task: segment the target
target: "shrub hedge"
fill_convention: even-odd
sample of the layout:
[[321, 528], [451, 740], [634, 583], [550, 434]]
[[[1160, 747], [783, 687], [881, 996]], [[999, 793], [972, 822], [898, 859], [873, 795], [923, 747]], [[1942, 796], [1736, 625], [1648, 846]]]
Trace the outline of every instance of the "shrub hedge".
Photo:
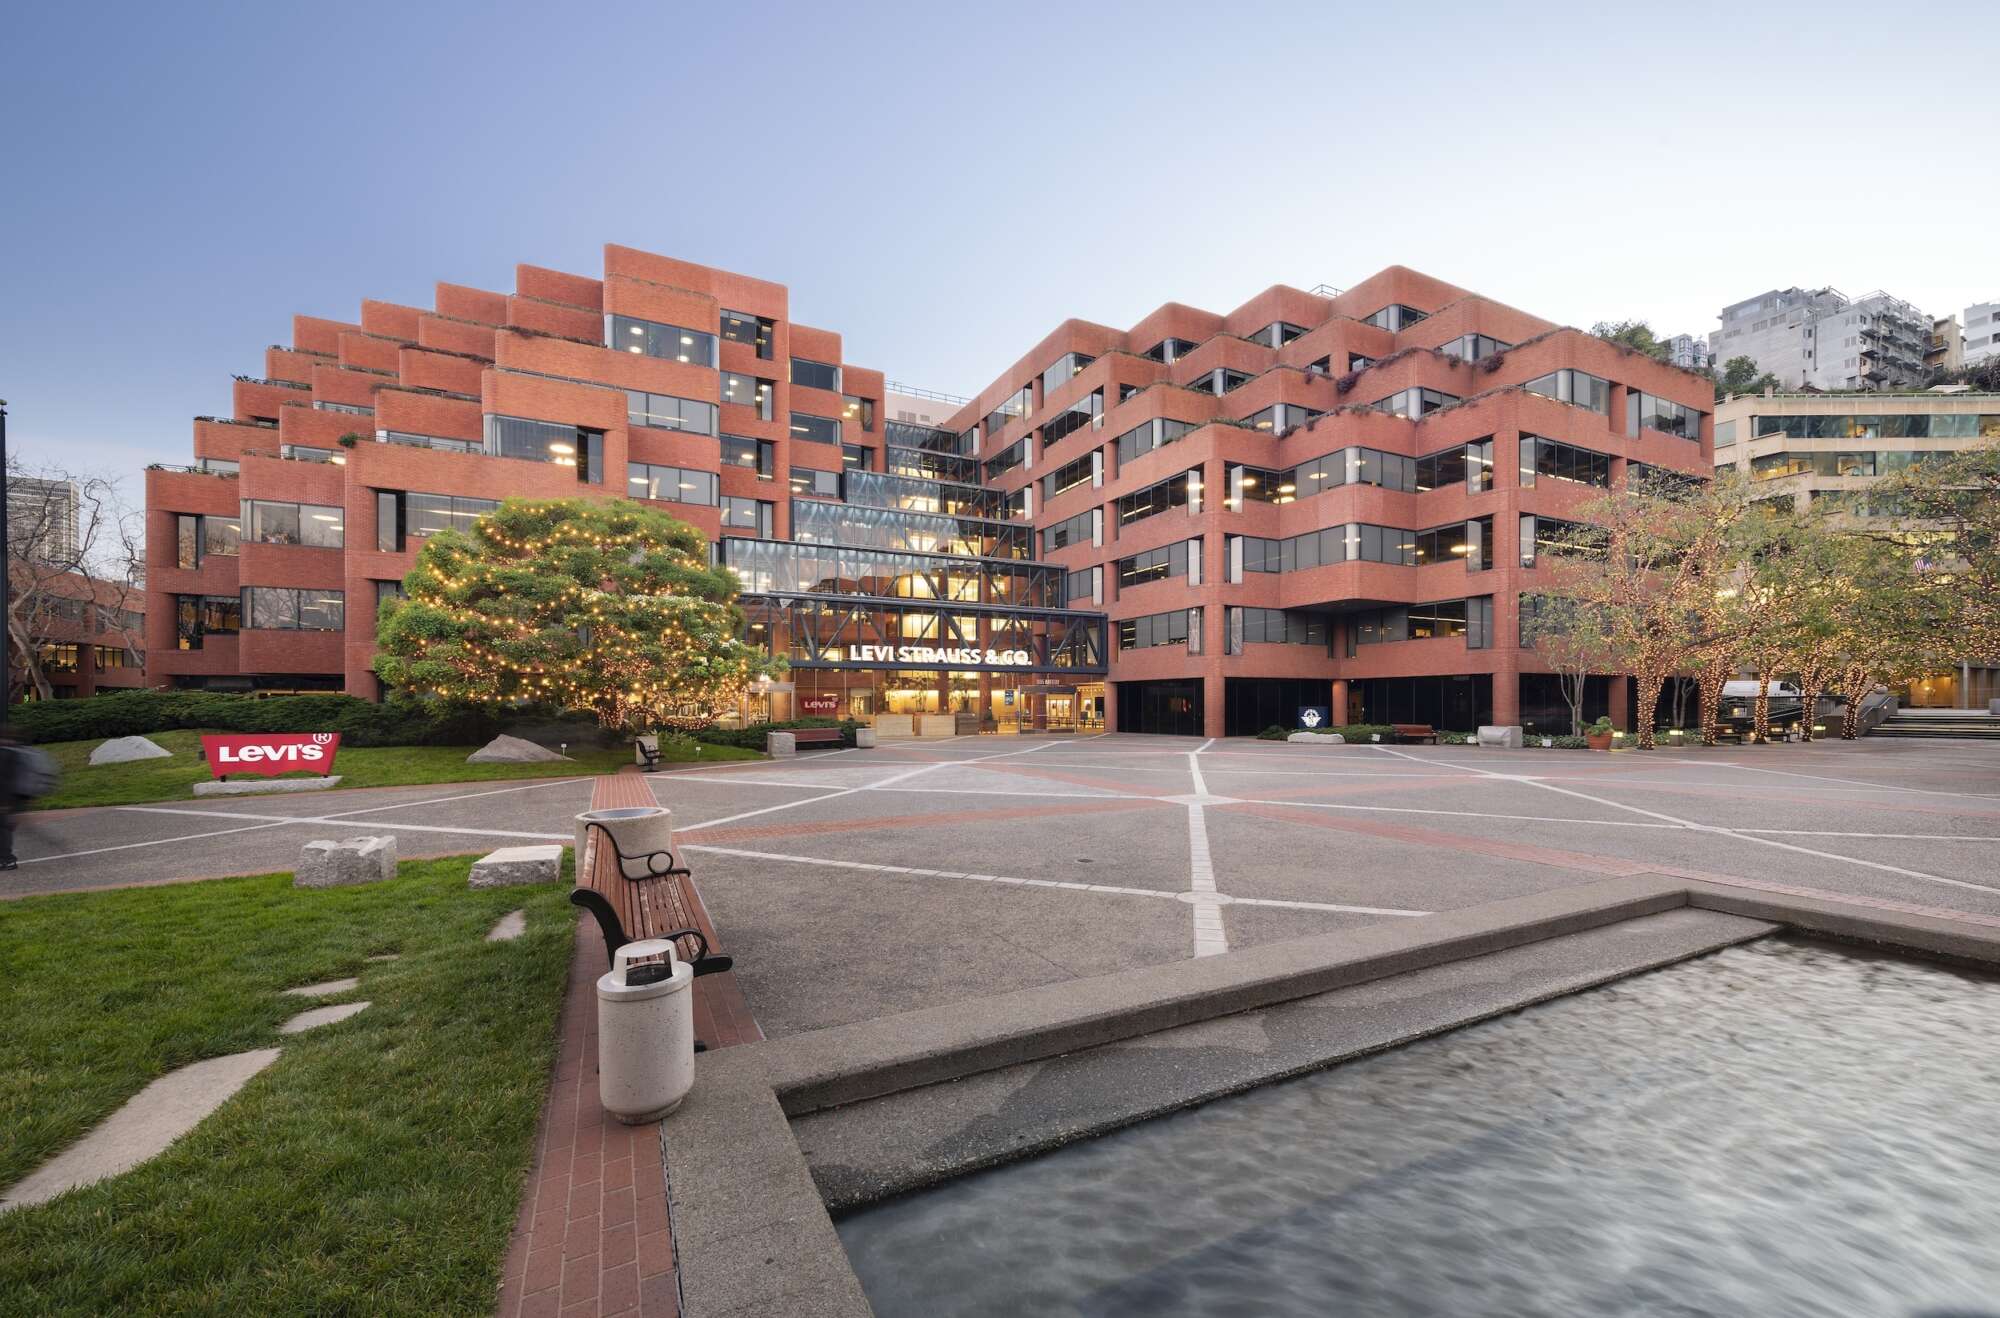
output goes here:
[[760, 751], [766, 748], [766, 734], [770, 732], [818, 728], [837, 728], [842, 731], [842, 746], [855, 746], [855, 730], [866, 725], [856, 720], [839, 720], [818, 717], [762, 723], [734, 729], [712, 727], [698, 730], [693, 735], [699, 741]]
[[597, 725], [590, 717], [529, 708], [492, 712], [397, 701], [380, 704], [339, 694], [259, 697], [239, 694], [185, 691], [128, 690], [80, 699], [32, 702], [10, 710], [11, 730], [23, 740], [43, 743], [112, 738], [179, 729], [207, 729], [235, 732], [338, 732], [349, 746], [440, 745], [478, 745], [505, 731], [537, 740], [587, 742], [601, 739]]

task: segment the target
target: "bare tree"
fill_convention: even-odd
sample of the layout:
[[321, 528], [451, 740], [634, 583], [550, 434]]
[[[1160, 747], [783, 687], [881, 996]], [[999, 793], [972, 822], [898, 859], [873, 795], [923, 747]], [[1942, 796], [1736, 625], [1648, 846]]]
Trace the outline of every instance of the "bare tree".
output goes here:
[[1556, 674], [1561, 694], [1570, 711], [1570, 734], [1581, 734], [1583, 727], [1583, 709], [1589, 676], [1616, 671], [1618, 661], [1606, 640], [1604, 624], [1593, 618], [1585, 602], [1559, 594], [1535, 598], [1533, 615], [1522, 628], [1525, 642], [1533, 647], [1537, 657]]
[[11, 651], [4, 695], [10, 702], [17, 687], [32, 688], [37, 698], [49, 699], [54, 691], [42, 662], [41, 645], [51, 640], [84, 640], [102, 632], [123, 633], [120, 617], [143, 595], [138, 579], [144, 560], [143, 517], [124, 503], [117, 480], [45, 466], [30, 466], [10, 453], [6, 473], [8, 509], [8, 592], [6, 619]]

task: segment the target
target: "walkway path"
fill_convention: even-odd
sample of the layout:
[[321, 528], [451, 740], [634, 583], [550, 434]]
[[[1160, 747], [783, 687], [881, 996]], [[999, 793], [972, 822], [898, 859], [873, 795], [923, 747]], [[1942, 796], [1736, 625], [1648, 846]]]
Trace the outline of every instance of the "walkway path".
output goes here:
[[[545, 1318], [552, 1315], [630, 1315], [673, 1318], [679, 1313], [678, 1277], [668, 1217], [658, 1122], [628, 1127], [606, 1114], [598, 1101], [598, 1046], [595, 981], [609, 966], [596, 924], [583, 916], [578, 925], [566, 998], [560, 1015], [558, 1060], [538, 1133], [535, 1159], [506, 1261], [497, 1309], [499, 1318]], [[697, 1035], [714, 1048], [761, 1038], [730, 974], [706, 976], [694, 984]], [[591, 808], [655, 804], [649, 780], [634, 773], [596, 779]], [[694, 894], [697, 919], [712, 930]]]

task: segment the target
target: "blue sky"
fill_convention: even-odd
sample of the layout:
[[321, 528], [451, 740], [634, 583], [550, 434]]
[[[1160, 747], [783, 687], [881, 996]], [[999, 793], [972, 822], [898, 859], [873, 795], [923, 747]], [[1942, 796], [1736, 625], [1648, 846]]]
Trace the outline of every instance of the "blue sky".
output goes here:
[[1788, 283], [1888, 289], [1939, 313], [2000, 295], [2000, 168], [1994, 151], [1991, 65], [2000, 9], [1990, 4], [1526, 5], [1427, 3], [1186, 5], [118, 4], [17, 6], [0, 36], [0, 396], [10, 400], [12, 442], [29, 459], [129, 478], [148, 461], [187, 461], [192, 414], [227, 412], [231, 373], [256, 374], [295, 311], [351, 320], [363, 296], [428, 305], [436, 280], [507, 289], [517, 261], [596, 274], [608, 240], [789, 283], [796, 318], [844, 333], [849, 360], [934, 389], [972, 393], [1069, 315], [1125, 326], [1168, 299], [1226, 310], [1273, 282], [1350, 284], [1389, 263], [1407, 264], [1569, 324], [1637, 315], [1663, 330], [1707, 331], [1720, 304]]

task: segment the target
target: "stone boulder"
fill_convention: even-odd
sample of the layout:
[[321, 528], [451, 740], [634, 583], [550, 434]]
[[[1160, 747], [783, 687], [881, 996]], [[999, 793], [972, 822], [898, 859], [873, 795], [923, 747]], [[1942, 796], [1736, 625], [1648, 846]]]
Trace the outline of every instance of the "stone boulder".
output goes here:
[[1290, 734], [1286, 739], [1289, 743], [1315, 743], [1337, 745], [1346, 744], [1343, 734], [1306, 731], [1298, 731]]
[[767, 754], [773, 758], [790, 758], [796, 756], [796, 740], [793, 734], [789, 732], [774, 731], [767, 734]]
[[161, 758], [171, 758], [172, 753], [142, 736], [128, 736], [105, 741], [93, 750], [88, 761], [92, 765], [133, 762]]
[[559, 843], [501, 848], [483, 857], [471, 865], [468, 886], [477, 889], [554, 882], [559, 878], [563, 848]]
[[502, 734], [467, 757], [467, 763], [523, 763], [564, 761], [571, 758], [524, 739]]
[[1522, 727], [1513, 725], [1483, 725], [1478, 728], [1476, 743], [1481, 746], [1490, 746], [1508, 749], [1522, 749], [1525, 744], [1524, 731]]
[[315, 841], [305, 844], [294, 878], [294, 886], [300, 888], [329, 888], [394, 879], [397, 869], [398, 850], [396, 838], [392, 835], [353, 838], [339, 841]]

